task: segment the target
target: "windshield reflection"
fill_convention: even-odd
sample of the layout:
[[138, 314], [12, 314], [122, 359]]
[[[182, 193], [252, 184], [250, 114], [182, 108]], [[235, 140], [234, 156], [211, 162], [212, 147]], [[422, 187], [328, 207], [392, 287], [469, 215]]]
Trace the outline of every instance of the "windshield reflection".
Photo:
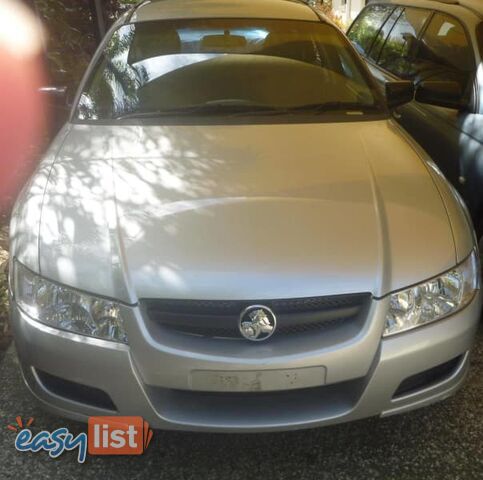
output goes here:
[[[253, 112], [253, 106], [270, 110], [295, 109], [307, 105], [349, 105], [353, 108], [379, 107], [377, 97], [355, 57], [336, 29], [325, 23], [282, 20], [217, 19], [213, 20], [189, 20], [148, 22], [123, 26], [114, 33], [85, 86], [77, 110], [78, 120], [96, 120], [120, 118], [141, 112], [167, 112], [209, 105], [204, 114], [220, 114], [212, 105], [226, 103], [246, 106], [247, 113]], [[198, 107], [196, 113], [202, 113]]]

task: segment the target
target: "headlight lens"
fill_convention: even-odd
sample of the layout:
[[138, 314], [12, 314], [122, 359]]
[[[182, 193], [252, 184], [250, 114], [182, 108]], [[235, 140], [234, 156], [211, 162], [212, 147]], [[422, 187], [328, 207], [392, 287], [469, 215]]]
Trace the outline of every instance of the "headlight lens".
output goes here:
[[384, 332], [384, 336], [396, 334], [439, 320], [460, 310], [470, 303], [478, 287], [479, 271], [477, 255], [475, 250], [465, 261], [453, 269], [433, 279], [405, 290], [391, 294], [389, 310], [386, 317], [386, 324]]
[[14, 282], [14, 291], [15, 299], [20, 308], [33, 318], [52, 327], [80, 334], [117, 342], [128, 343], [119, 304], [112, 301], [106, 300], [79, 292], [70, 288], [53, 283], [32, 272], [17, 261], [15, 261]]

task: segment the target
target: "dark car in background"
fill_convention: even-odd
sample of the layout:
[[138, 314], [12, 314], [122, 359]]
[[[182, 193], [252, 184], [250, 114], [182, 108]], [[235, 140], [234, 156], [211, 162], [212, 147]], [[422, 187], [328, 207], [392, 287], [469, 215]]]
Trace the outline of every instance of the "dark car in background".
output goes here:
[[383, 0], [374, 2], [365, 7], [348, 31], [348, 36], [358, 51], [366, 60], [372, 72], [381, 84], [398, 79], [413, 80], [416, 86], [415, 101], [405, 105], [395, 112], [395, 116], [401, 124], [429, 154], [465, 200], [471, 214], [479, 239], [483, 233], [483, 0]]

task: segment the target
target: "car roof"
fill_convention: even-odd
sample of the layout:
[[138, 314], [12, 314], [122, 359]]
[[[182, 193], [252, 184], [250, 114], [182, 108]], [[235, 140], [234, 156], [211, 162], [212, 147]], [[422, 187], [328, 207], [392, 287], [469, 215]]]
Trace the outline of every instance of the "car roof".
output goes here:
[[312, 8], [302, 2], [290, 0], [148, 0], [141, 3], [134, 11], [130, 19], [132, 23], [155, 20], [199, 18], [261, 18], [321, 21]]
[[372, 0], [369, 4], [385, 3], [390, 4], [412, 6], [437, 10], [460, 16], [463, 14], [468, 14], [483, 19], [483, 0]]

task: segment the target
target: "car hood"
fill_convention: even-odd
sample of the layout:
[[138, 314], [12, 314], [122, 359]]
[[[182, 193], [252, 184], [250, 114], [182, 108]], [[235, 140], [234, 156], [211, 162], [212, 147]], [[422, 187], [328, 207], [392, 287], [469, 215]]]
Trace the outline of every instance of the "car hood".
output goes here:
[[132, 303], [141, 298], [256, 299], [291, 298], [361, 292], [381, 296], [431, 277], [455, 265], [455, 250], [450, 224], [442, 201], [426, 166], [390, 120], [315, 124], [200, 126], [122, 126], [72, 125], [51, 170], [44, 198], [40, 231], [40, 271], [43, 276], [81, 289]]

